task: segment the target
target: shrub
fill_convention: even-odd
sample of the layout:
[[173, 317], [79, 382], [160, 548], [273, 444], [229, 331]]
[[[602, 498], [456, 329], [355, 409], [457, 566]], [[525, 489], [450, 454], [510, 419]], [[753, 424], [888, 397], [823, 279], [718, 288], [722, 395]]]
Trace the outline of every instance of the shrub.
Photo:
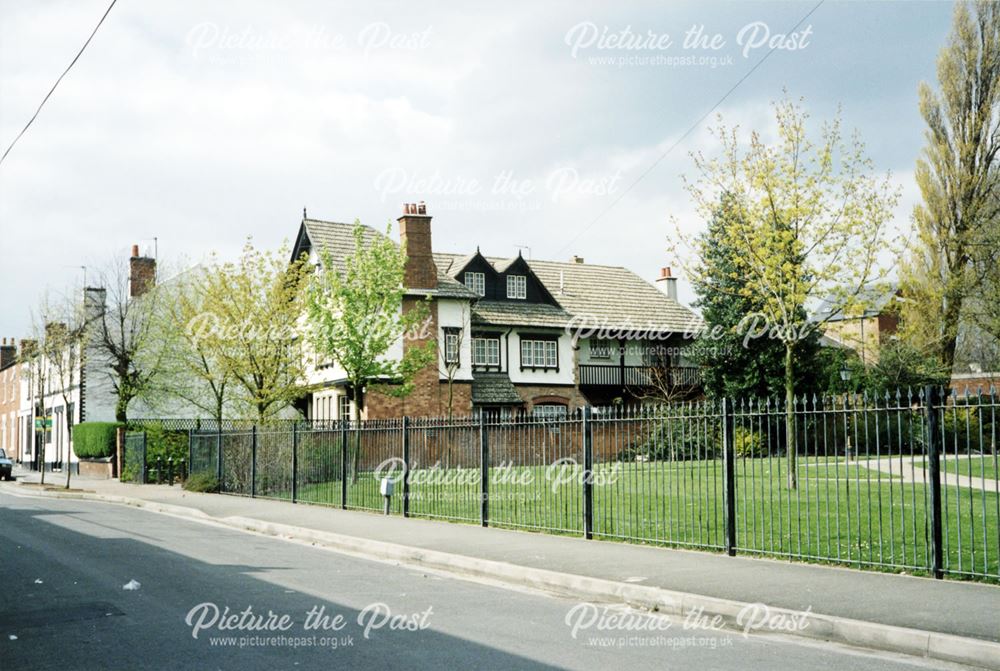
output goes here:
[[733, 437], [734, 451], [736, 457], [741, 458], [753, 458], [767, 456], [767, 450], [764, 445], [761, 435], [756, 431], [740, 426], [735, 428]]
[[980, 408], [972, 406], [964, 407], [948, 407], [943, 412], [943, 423], [944, 435], [942, 448], [945, 452], [972, 453], [982, 451], [986, 452], [990, 451], [990, 439], [988, 431], [984, 431], [980, 421]]
[[208, 473], [197, 473], [190, 476], [183, 485], [184, 490], [195, 492], [217, 492], [219, 488], [218, 482], [215, 476]]
[[168, 458], [172, 458], [175, 464], [182, 459], [188, 459], [188, 432], [184, 430], [172, 430], [164, 428], [163, 424], [159, 422], [149, 422], [135, 428], [146, 433], [146, 464], [155, 466], [157, 458], [162, 459], [163, 463], [167, 462]]
[[721, 445], [720, 423], [714, 420], [710, 407], [679, 405], [661, 410], [657, 415], [651, 416], [644, 428], [636, 431], [637, 435], [628, 446], [617, 453], [617, 461], [678, 461], [712, 459], [716, 457], [717, 447]]
[[111, 456], [114, 452], [116, 430], [122, 424], [114, 422], [85, 422], [75, 426], [72, 431], [73, 441], [73, 449], [76, 455], [81, 458], [102, 458]]

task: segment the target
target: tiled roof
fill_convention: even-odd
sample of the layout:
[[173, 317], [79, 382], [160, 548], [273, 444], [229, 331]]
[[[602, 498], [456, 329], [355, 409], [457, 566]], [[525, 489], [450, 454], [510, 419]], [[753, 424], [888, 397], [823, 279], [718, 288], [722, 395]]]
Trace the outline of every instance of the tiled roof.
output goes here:
[[531, 303], [524, 303], [509, 301], [480, 300], [473, 304], [471, 314], [472, 324], [485, 324], [548, 327], [563, 328], [569, 322], [572, 317], [569, 313], [559, 307], [547, 304]]
[[472, 401], [476, 404], [521, 404], [522, 400], [506, 373], [478, 373], [473, 374], [472, 393]]
[[[343, 266], [345, 259], [354, 253], [355, 247], [353, 232], [354, 224], [350, 224], [309, 219], [304, 219], [302, 223], [311, 244], [315, 247], [321, 247], [327, 250], [336, 262]], [[476, 294], [450, 276], [439, 269], [437, 289], [432, 291], [421, 290], [419, 294], [451, 298], [477, 298]], [[368, 226], [363, 226], [363, 240], [366, 245], [383, 234]]]
[[899, 288], [894, 285], [885, 286], [875, 285], [866, 287], [857, 295], [856, 300], [862, 309], [847, 313], [843, 308], [845, 301], [843, 297], [832, 294], [820, 300], [815, 311], [811, 316], [812, 321], [840, 321], [878, 316], [889, 309], [891, 303], [899, 296]]
[[[551, 261], [527, 260], [528, 265], [560, 305], [568, 317], [584, 320], [584, 325], [614, 329], [625, 328], [669, 332], [684, 332], [701, 323], [700, 318], [691, 310], [668, 297], [658, 289], [631, 271], [623, 267]], [[456, 275], [463, 265], [460, 260], [468, 257], [454, 254], [434, 254], [440, 271]], [[497, 318], [513, 319], [513, 310], [527, 311], [528, 305], [511, 304], [511, 308], [503, 308], [504, 315], [497, 314]], [[486, 259], [497, 268], [509, 266], [510, 259], [490, 257]], [[482, 314], [483, 318], [492, 317], [498, 309], [492, 306], [507, 303], [496, 301]], [[556, 316], [552, 314], [539, 318], [547, 320]]]
[[[623, 267], [549, 261], [527, 260], [529, 266], [560, 306], [481, 300], [474, 304], [472, 315], [475, 322], [503, 325], [563, 327], [574, 318], [583, 321], [583, 325], [598, 328], [683, 332], [700, 323], [700, 319], [694, 312], [675, 301], [631, 271]], [[354, 251], [353, 224], [304, 219], [302, 224], [312, 246], [326, 248], [340, 263]], [[478, 299], [477, 295], [454, 278], [473, 255], [435, 254], [433, 258], [438, 267], [438, 287], [431, 295], [445, 297]], [[501, 271], [516, 259], [491, 257], [486, 259]], [[364, 240], [369, 241], [382, 234], [367, 225], [364, 229]]]

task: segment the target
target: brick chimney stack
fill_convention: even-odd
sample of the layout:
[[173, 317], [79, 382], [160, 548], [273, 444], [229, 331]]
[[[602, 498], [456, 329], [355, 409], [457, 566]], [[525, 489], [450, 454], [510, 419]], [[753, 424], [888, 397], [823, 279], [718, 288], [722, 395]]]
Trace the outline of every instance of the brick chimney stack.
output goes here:
[[660, 271], [660, 275], [656, 281], [657, 287], [669, 298], [674, 301], [677, 301], [677, 278], [672, 276], [671, 267], [662, 267]]
[[156, 259], [139, 255], [139, 245], [133, 245], [130, 261], [130, 297], [138, 297], [144, 294], [151, 286], [155, 285], [156, 269]]
[[11, 337], [8, 344], [8, 338], [4, 337], [0, 346], [0, 369], [6, 368], [14, 363], [17, 358], [16, 340]]
[[407, 288], [416, 289], [437, 289], [437, 270], [432, 254], [431, 216], [427, 214], [426, 204], [421, 200], [419, 203], [404, 203], [402, 216], [398, 219], [401, 243], [405, 245], [406, 259], [404, 283]]

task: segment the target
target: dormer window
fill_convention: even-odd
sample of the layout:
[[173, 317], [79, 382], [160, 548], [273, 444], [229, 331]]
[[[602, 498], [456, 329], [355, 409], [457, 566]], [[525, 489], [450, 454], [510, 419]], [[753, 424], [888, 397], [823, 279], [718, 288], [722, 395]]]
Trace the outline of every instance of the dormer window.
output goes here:
[[507, 299], [526, 299], [526, 276], [522, 275], [511, 275], [507, 277]]
[[485, 296], [485, 277], [483, 272], [470, 272], [472, 271], [464, 273], [464, 280], [466, 287], [475, 293], [480, 296]]

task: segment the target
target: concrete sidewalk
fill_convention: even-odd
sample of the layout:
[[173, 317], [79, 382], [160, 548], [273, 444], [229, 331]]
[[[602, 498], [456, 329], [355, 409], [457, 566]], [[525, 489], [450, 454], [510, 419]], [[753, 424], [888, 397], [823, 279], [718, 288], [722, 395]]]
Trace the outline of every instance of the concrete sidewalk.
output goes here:
[[[197, 494], [162, 485], [133, 485], [77, 478], [73, 486], [105, 496], [124, 497], [195, 511], [192, 516], [207, 516], [233, 525], [233, 518], [249, 518], [270, 525], [289, 525], [319, 532], [400, 545], [429, 553], [442, 553], [620, 583], [624, 586], [649, 587], [744, 603], [764, 603], [771, 607], [879, 624], [995, 642], [1000, 641], [1000, 587], [994, 585], [917, 577], [745, 557], [730, 557], [708, 553], [507, 530], [343, 510], [325, 507], [214, 494]], [[7, 492], [31, 493], [34, 487], [4, 483]], [[287, 535], [282, 528], [259, 528], [276, 535]], [[23, 479], [37, 481], [37, 473]]]

